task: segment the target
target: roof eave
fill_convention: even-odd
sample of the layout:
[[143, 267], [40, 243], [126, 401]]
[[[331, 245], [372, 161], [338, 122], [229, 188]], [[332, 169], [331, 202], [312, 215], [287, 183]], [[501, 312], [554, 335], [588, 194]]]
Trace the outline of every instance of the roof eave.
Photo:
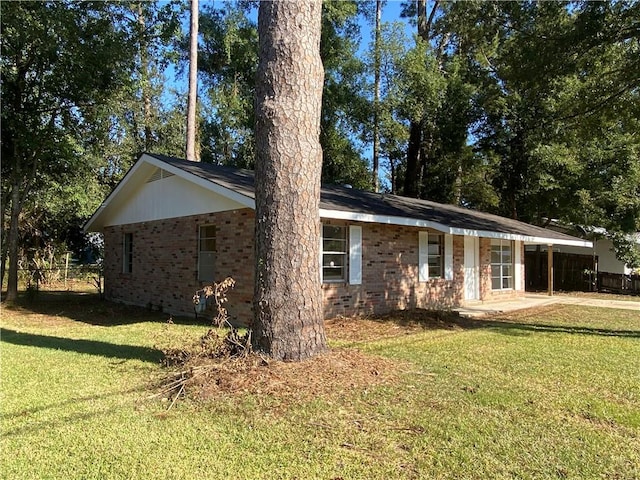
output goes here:
[[439, 223], [415, 218], [368, 214], [357, 212], [320, 208], [320, 217], [323, 218], [358, 221], [366, 223], [378, 223], [391, 225], [408, 226], [422, 228], [430, 228], [448, 234], [456, 235], [521, 241], [530, 244], [546, 244], [572, 246], [592, 248], [592, 242], [586, 241], [579, 239], [564, 239], [533, 236], [485, 230], [467, 229], [452, 227]]
[[171, 173], [187, 180], [205, 189], [221, 195], [234, 201], [247, 208], [255, 209], [255, 201], [254, 199], [223, 186], [212, 180], [203, 178], [179, 168], [149, 154], [143, 153], [121, 180], [116, 187], [102, 203], [90, 218], [83, 226], [83, 232], [97, 231], [101, 232], [105, 226], [103, 222], [103, 216], [120, 192], [128, 186], [131, 181], [135, 181], [134, 178], [139, 169], [146, 163]]

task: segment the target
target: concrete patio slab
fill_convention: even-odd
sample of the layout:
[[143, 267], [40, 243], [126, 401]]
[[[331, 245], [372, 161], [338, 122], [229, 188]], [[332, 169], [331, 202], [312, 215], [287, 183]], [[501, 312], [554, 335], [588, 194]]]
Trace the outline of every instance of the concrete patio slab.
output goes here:
[[640, 301], [613, 300], [561, 295], [550, 296], [541, 294], [527, 294], [524, 296], [516, 299], [512, 299], [501, 301], [479, 302], [471, 302], [462, 307], [452, 309], [462, 316], [469, 317], [481, 317], [489, 315], [515, 311], [530, 308], [534, 308], [554, 304], [584, 305], [605, 308], [611, 308], [640, 311]]

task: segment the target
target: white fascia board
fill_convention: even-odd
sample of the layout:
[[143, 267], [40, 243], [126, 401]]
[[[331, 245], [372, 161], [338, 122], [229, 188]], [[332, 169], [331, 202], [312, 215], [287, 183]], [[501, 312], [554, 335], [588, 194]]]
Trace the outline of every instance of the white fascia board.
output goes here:
[[345, 211], [326, 209], [320, 209], [320, 217], [325, 218], [347, 220], [369, 223], [376, 223], [424, 228], [430, 228], [448, 234], [464, 236], [490, 238], [509, 240], [516, 240], [531, 244], [549, 244], [573, 246], [592, 248], [592, 242], [580, 240], [555, 239], [543, 237], [538, 237], [490, 231], [449, 227], [440, 223], [413, 218], [368, 214], [356, 212]]
[[593, 242], [579, 239], [573, 240], [556, 239], [540, 237], [536, 237], [522, 236], [522, 240], [527, 244], [533, 244], [560, 245], [580, 247], [589, 248], [593, 248]]
[[255, 200], [239, 193], [231, 189], [222, 186], [210, 180], [205, 179], [155, 158], [147, 154], [143, 154], [140, 160], [144, 160], [166, 171], [181, 177], [191, 182], [208, 190], [218, 194], [236, 202], [248, 208], [255, 209]]
[[431, 228], [446, 233], [453, 233], [451, 228], [436, 222], [410, 218], [380, 215], [367, 214], [356, 212], [325, 209], [320, 209], [320, 217], [323, 218], [347, 220], [369, 223], [377, 223], [393, 225], [412, 226], [423, 228]]

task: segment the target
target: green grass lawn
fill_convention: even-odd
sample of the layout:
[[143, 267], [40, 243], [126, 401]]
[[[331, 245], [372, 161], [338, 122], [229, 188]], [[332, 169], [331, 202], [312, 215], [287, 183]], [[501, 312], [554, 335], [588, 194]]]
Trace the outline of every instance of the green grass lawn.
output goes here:
[[167, 410], [168, 402], [149, 397], [157, 392], [156, 383], [167, 372], [159, 364], [162, 348], [187, 344], [207, 332], [207, 325], [184, 322], [167, 323], [168, 315], [115, 306], [88, 295], [72, 297], [48, 295], [33, 306], [3, 308], [1, 325], [0, 472], [2, 478], [113, 479], [157, 478], [168, 479], [221, 478], [245, 479], [532, 478], [640, 478], [640, 312], [556, 305], [539, 310], [447, 326], [412, 329], [376, 340], [332, 339], [332, 345], [399, 360], [400, 372], [394, 383], [306, 400], [244, 394], [202, 401], [184, 400]]

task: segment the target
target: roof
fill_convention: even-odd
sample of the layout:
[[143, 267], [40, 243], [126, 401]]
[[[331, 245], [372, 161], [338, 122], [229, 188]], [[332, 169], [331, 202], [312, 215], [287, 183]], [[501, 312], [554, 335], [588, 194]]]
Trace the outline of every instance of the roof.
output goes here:
[[[323, 185], [321, 189], [320, 217], [374, 223], [379, 223], [430, 228], [450, 234], [519, 240], [529, 243], [555, 244], [591, 247], [592, 243], [575, 237], [508, 218], [451, 205], [393, 195], [362, 191], [343, 186]], [[90, 230], [95, 223], [99, 223], [100, 212], [106, 208], [126, 182], [140, 162], [149, 162], [174, 174], [184, 176], [202, 186], [207, 186], [217, 192], [230, 197], [249, 208], [255, 208], [254, 171], [196, 162], [155, 154], [143, 154], [140, 158], [85, 226], [85, 230]]]

